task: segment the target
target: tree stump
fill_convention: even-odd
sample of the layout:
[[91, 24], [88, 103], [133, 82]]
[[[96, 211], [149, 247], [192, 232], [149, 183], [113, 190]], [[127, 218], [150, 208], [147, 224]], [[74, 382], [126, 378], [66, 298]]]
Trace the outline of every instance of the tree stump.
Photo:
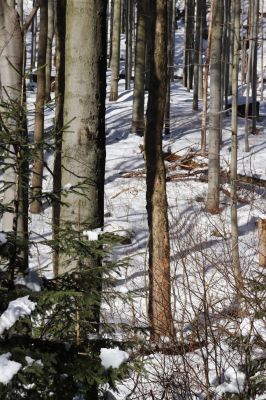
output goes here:
[[262, 267], [266, 267], [266, 216], [259, 218], [258, 224], [259, 236], [259, 265]]

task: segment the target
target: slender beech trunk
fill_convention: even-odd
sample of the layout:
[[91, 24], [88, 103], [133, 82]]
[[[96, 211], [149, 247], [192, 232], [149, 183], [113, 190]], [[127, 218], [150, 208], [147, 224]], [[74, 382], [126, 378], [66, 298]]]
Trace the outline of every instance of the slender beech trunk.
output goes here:
[[65, 46], [66, 24], [66, 0], [57, 0], [56, 5], [56, 62], [56, 100], [55, 123], [55, 142], [54, 165], [53, 174], [54, 172], [53, 183], [53, 191], [55, 199], [53, 203], [52, 213], [53, 223], [53, 238], [55, 245], [54, 244], [53, 261], [53, 268], [55, 277], [58, 273], [59, 251], [59, 245], [58, 238], [59, 240], [60, 211], [61, 189], [61, 161], [62, 139], [64, 124], [63, 116], [64, 108], [65, 73]]
[[226, 34], [224, 46], [225, 55], [224, 66], [224, 88], [223, 86], [224, 96], [225, 108], [229, 107], [228, 106], [229, 86], [229, 80], [230, 58], [230, 50], [232, 43], [232, 34], [230, 14], [231, 6], [231, 0], [225, 0], [225, 28]]
[[171, 57], [172, 57], [171, 76], [171, 81], [174, 82], [175, 64], [175, 41], [176, 23], [176, 0], [172, 0], [172, 13], [171, 11], [172, 19], [171, 25], [172, 39], [172, 53]]
[[111, 85], [109, 101], [116, 101], [118, 98], [118, 83], [119, 79], [120, 57], [120, 42], [121, 20], [121, 0], [114, 0], [113, 17], [112, 40], [112, 46], [111, 69], [112, 72]]
[[108, 52], [109, 57], [108, 68], [111, 68], [112, 52], [112, 44], [113, 30], [113, 26], [114, 8], [114, 0], [108, 0], [110, 1], [109, 6], [110, 19], [109, 20], [109, 33], [108, 31], [109, 37], [109, 54]]
[[257, 133], [256, 125], [257, 121], [257, 107], [256, 103], [257, 99], [257, 79], [258, 51], [258, 36], [259, 14], [259, 0], [254, 0], [253, 9], [253, 26], [252, 33], [253, 31], [252, 37], [253, 35], [252, 42], [252, 56], [253, 60], [252, 65], [252, 133], [255, 134]]
[[208, 37], [208, 42], [206, 54], [205, 68], [204, 73], [203, 88], [202, 109], [202, 117], [201, 138], [201, 152], [204, 157], [206, 154], [206, 136], [207, 114], [207, 107], [208, 85], [208, 76], [209, 72], [210, 56], [212, 40], [213, 19], [214, 5], [214, 0], [211, 1], [210, 19]]
[[[12, 135], [12, 142], [16, 142], [14, 135], [17, 131], [19, 107], [20, 107], [22, 80], [23, 40], [17, 11], [4, 0], [0, 2], [0, 81], [1, 85], [0, 90], [0, 109], [1, 117], [0, 122], [6, 127], [7, 135]], [[7, 146], [6, 164], [10, 166], [5, 169], [4, 176], [4, 181], [8, 185], [4, 192], [3, 205], [8, 206], [10, 210], [3, 213], [2, 224], [4, 232], [12, 232], [14, 229], [15, 208], [17, 203], [17, 190], [18, 184], [16, 170], [16, 157], [17, 149], [11, 144]]]
[[45, 93], [45, 73], [46, 55], [47, 33], [48, 9], [46, 0], [42, 0], [40, 7], [40, 32], [39, 39], [38, 60], [37, 83], [36, 108], [35, 109], [35, 125], [34, 130], [35, 150], [36, 150], [34, 163], [32, 171], [32, 202], [30, 206], [30, 211], [33, 213], [40, 213], [42, 210], [42, 198], [41, 200], [42, 192], [43, 168], [43, 149], [44, 127], [44, 115]]
[[132, 132], [142, 137], [144, 133], [144, 106], [145, 84], [145, 71], [146, 37], [146, 12], [147, 8], [146, 4], [146, 0], [137, 0], [137, 30], [136, 35], [135, 58], [135, 75], [134, 86], [133, 101], [132, 124]]
[[132, 73], [132, 48], [133, 26], [133, 0], [127, 0], [127, 4], [126, 29], [126, 64], [125, 89], [128, 90], [130, 89], [130, 85]]
[[49, 0], [48, 3], [48, 25], [47, 38], [46, 59], [46, 65], [45, 70], [46, 78], [45, 85], [46, 83], [45, 94], [45, 98], [47, 102], [50, 101], [51, 81], [52, 59], [52, 48], [54, 33], [54, 0]]
[[261, 29], [261, 95], [260, 97], [261, 103], [264, 99], [263, 95], [264, 87], [264, 40], [264, 18], [263, 14], [264, 8], [264, 0], [261, 0], [261, 21], [260, 25]]
[[221, 104], [221, 65], [222, 19], [222, 14], [223, 0], [214, 0], [213, 26], [210, 61], [210, 105], [209, 128], [209, 150], [208, 157], [209, 161], [208, 168], [208, 194], [206, 207], [208, 211], [214, 213], [219, 211], [220, 178], [220, 148], [221, 128], [220, 124]]
[[195, 32], [194, 51], [194, 77], [193, 98], [193, 109], [194, 111], [198, 111], [198, 102], [199, 82], [199, 65], [200, 61], [199, 57], [200, 39], [201, 24], [202, 14], [202, 7], [201, 0], [197, 0], [196, 3], [196, 28]]
[[239, 255], [238, 236], [237, 202], [237, 150], [238, 142], [237, 138], [238, 128], [238, 118], [237, 114], [238, 98], [238, 74], [240, 51], [241, 46], [240, 35], [240, 0], [234, 0], [232, 12], [234, 22], [233, 29], [233, 36], [234, 40], [233, 42], [234, 56], [232, 60], [232, 116], [231, 127], [232, 131], [231, 140], [231, 162], [230, 167], [231, 189], [231, 225], [232, 247], [232, 264], [235, 281], [236, 290], [238, 291], [242, 288], [243, 284], [242, 276], [241, 272]]
[[193, 81], [194, 57], [194, 19], [195, 5], [194, 0], [186, 0], [185, 19], [185, 47], [184, 51], [185, 57], [184, 55], [185, 64], [184, 66], [185, 70], [183, 82], [185, 87], [187, 88], [189, 92], [192, 88]]
[[166, 100], [165, 115], [164, 119], [165, 129], [165, 135], [171, 134], [170, 133], [170, 119], [171, 105], [170, 101], [171, 93], [171, 80], [173, 64], [174, 60], [173, 59], [173, 43], [172, 22], [173, 4], [173, 0], [168, 0], [167, 7], [168, 30], [167, 51], [167, 85]]
[[[33, 19], [31, 26], [31, 70], [32, 72], [35, 67], [36, 63], [36, 45], [37, 27], [37, 14]], [[33, 0], [33, 5], [35, 4], [35, 0]]]
[[[68, 206], [62, 204], [60, 216], [60, 229], [64, 232], [68, 227], [74, 233], [81, 234], [85, 230], [91, 230], [103, 226], [104, 212], [104, 181], [105, 159], [105, 106], [106, 84], [106, 0], [86, 0], [68, 0], [66, 10], [65, 66], [64, 124], [69, 126], [63, 133], [62, 148], [62, 188], [70, 185], [76, 190], [69, 190], [65, 192], [64, 201]], [[72, 255], [60, 253], [58, 270], [59, 274], [78, 268], [81, 263], [77, 254]], [[96, 261], [92, 256], [86, 266], [94, 265]]]
[[166, 96], [167, 74], [167, 0], [155, 0], [150, 2], [151, 22], [151, 43], [152, 49], [149, 94], [147, 110], [147, 120], [145, 132], [145, 154], [147, 178], [147, 194], [146, 192], [149, 233], [149, 272], [150, 282], [149, 305], [149, 315], [151, 326], [151, 338], [158, 341], [162, 336], [172, 337], [174, 334], [173, 322], [171, 312], [170, 289], [170, 265], [169, 232], [167, 209], [167, 203], [165, 169], [162, 151], [162, 135]]

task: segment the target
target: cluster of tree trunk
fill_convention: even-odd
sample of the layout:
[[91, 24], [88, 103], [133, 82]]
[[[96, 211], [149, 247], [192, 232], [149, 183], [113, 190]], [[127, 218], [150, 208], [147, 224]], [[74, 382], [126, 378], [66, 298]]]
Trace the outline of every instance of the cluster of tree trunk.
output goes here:
[[[165, 169], [162, 148], [162, 137], [164, 126], [166, 135], [170, 133], [170, 105], [171, 83], [174, 79], [174, 60], [176, 17], [176, 0], [112, 0], [108, 3], [104, 0], [35, 0], [29, 18], [25, 21], [22, 1], [0, 0], [0, 92], [1, 100], [0, 119], [1, 129], [6, 131], [10, 138], [5, 147], [5, 180], [7, 187], [4, 193], [3, 230], [23, 239], [25, 244], [20, 256], [27, 267], [28, 217], [28, 200], [31, 213], [41, 213], [43, 208], [44, 134], [44, 107], [51, 99], [50, 93], [53, 43], [56, 43], [56, 101], [53, 182], [53, 211], [54, 273], [61, 274], [81, 268], [79, 256], [63, 251], [58, 238], [70, 230], [81, 237], [85, 231], [103, 227], [104, 219], [105, 127], [106, 72], [107, 64], [107, 38], [110, 37], [109, 60], [112, 75], [109, 101], [117, 101], [119, 93], [121, 30], [126, 33], [125, 88], [129, 90], [134, 75], [132, 124], [132, 133], [144, 136], [147, 188], [147, 209], [149, 232], [149, 265], [150, 287], [149, 315], [152, 339], [158, 340], [162, 337], [173, 337], [175, 333], [171, 309], [170, 252]], [[240, 37], [240, 0], [212, 0], [209, 10], [205, 0], [185, 0], [185, 25], [183, 83], [188, 91], [193, 90], [193, 110], [199, 111], [199, 99], [202, 99], [202, 155], [208, 154], [208, 192], [206, 208], [211, 213], [219, 212], [220, 172], [220, 149], [222, 142], [222, 112], [230, 104], [227, 96], [231, 95], [232, 129], [231, 164], [232, 265], [237, 288], [241, 289], [243, 284], [239, 259], [238, 242], [236, 182], [237, 178], [238, 82], [240, 52], [242, 48], [242, 61], [241, 78], [247, 88], [245, 109], [246, 125], [246, 151], [249, 150], [248, 136], [249, 96], [250, 86], [252, 93], [252, 132], [256, 134], [257, 106], [257, 63], [259, 0], [249, 1], [249, 18], [246, 37]], [[31, 173], [31, 192], [29, 197], [29, 162], [24, 153], [28, 140], [26, 123], [21, 111], [25, 105], [25, 33], [31, 28], [31, 73], [37, 67], [37, 88], [35, 118], [33, 167]], [[210, 85], [209, 134], [206, 141], [208, 81]], [[85, 260], [93, 269], [99, 261], [93, 254]], [[148, 90], [148, 104], [145, 118], [145, 90]], [[207, 39], [208, 43], [203, 66], [204, 43]], [[36, 14], [40, 10], [39, 35]], [[206, 19], [207, 11], [210, 11], [209, 24]], [[75, 190], [64, 190], [70, 186]]]

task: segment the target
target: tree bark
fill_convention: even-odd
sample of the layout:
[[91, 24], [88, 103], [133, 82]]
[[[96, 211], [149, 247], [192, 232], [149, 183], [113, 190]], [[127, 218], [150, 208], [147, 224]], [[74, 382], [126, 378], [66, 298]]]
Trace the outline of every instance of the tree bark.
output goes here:
[[35, 144], [35, 158], [32, 173], [32, 201], [30, 207], [30, 212], [39, 214], [42, 210], [42, 197], [43, 163], [43, 149], [44, 127], [44, 116], [45, 94], [45, 74], [46, 56], [47, 34], [48, 7], [46, 0], [42, 0], [40, 7], [40, 32], [39, 39], [38, 60], [37, 83], [37, 93], [36, 98], [35, 119], [34, 136]]
[[243, 281], [241, 271], [239, 254], [238, 235], [237, 203], [237, 150], [238, 142], [237, 138], [238, 128], [238, 117], [237, 113], [238, 99], [238, 74], [240, 51], [241, 46], [240, 35], [240, 0], [234, 0], [233, 4], [232, 15], [234, 21], [233, 30], [233, 36], [234, 40], [232, 44], [234, 51], [234, 56], [232, 60], [232, 119], [231, 126], [232, 130], [231, 141], [231, 162], [230, 167], [231, 189], [231, 225], [232, 247], [232, 264], [236, 290], [239, 292], [243, 286]]
[[[104, 180], [105, 158], [105, 114], [106, 74], [106, 0], [89, 0], [85, 2], [81, 0], [68, 0], [66, 12], [65, 65], [64, 125], [69, 127], [63, 131], [62, 152], [62, 189], [67, 188], [70, 184], [74, 190], [65, 190], [64, 203], [69, 204], [61, 206], [60, 229], [64, 232], [67, 228], [79, 236], [84, 231], [102, 227], [104, 218]], [[78, 254], [65, 254], [61, 251], [59, 259], [59, 274], [76, 269], [80, 266]]]
[[[17, 111], [18, 113], [21, 99], [22, 77], [23, 43], [18, 14], [14, 8], [8, 5], [5, 0], [0, 2], [0, 81], [1, 85], [0, 90], [0, 99], [2, 104], [0, 105], [1, 119], [7, 129], [7, 134], [11, 136], [17, 130], [18, 120]], [[3, 204], [10, 207], [10, 211], [4, 212], [2, 222], [4, 232], [12, 232], [14, 227], [15, 204], [17, 200], [17, 177], [15, 169], [16, 160], [15, 159], [16, 150], [13, 145], [8, 145], [7, 152], [6, 163], [11, 165], [5, 169], [4, 180], [7, 184], [7, 188], [4, 192]]]
[[133, 25], [134, 27], [133, 18], [133, 0], [127, 0], [127, 8], [126, 23], [127, 21], [126, 28], [126, 60], [125, 85], [125, 89], [128, 90], [130, 89], [131, 78], [132, 74], [132, 48], [133, 40], [132, 42], [133, 34]]
[[137, 30], [136, 35], [135, 58], [135, 77], [134, 84], [133, 101], [132, 124], [132, 133], [135, 133], [140, 136], [143, 136], [144, 132], [144, 106], [145, 84], [145, 74], [146, 34], [146, 13], [147, 11], [146, 0], [137, 0]]
[[266, 219], [265, 217], [261, 217], [258, 222], [259, 236], [259, 265], [262, 267], [266, 267]]
[[45, 94], [45, 99], [48, 103], [51, 99], [50, 95], [51, 89], [51, 81], [52, 59], [52, 48], [54, 33], [54, 0], [49, 0], [48, 3], [48, 25], [47, 38], [46, 59], [46, 65], [45, 70], [46, 78], [45, 85], [46, 83]]
[[64, 121], [63, 117], [64, 109], [65, 72], [65, 46], [66, 24], [66, 0], [57, 0], [56, 5], [56, 19], [57, 17], [56, 26], [56, 100], [55, 123], [55, 142], [54, 163], [53, 174], [54, 172], [53, 183], [53, 193], [55, 198], [53, 202], [52, 214], [54, 247], [53, 256], [53, 266], [54, 276], [58, 275], [59, 252], [60, 212], [61, 190], [61, 162], [62, 140], [62, 135], [64, 127]]
[[210, 67], [210, 106], [209, 129], [209, 150], [208, 181], [207, 211], [214, 213], [219, 211], [220, 174], [220, 148], [221, 128], [220, 124], [221, 104], [221, 50], [222, 28], [222, 14], [223, 0], [214, 0], [213, 27], [211, 46]]
[[162, 336], [173, 337], [174, 333], [173, 321], [171, 313], [170, 284], [169, 229], [168, 225], [165, 169], [162, 151], [162, 135], [166, 96], [167, 72], [167, 0], [156, 0], [150, 4], [151, 16], [151, 41], [152, 51], [148, 105], [147, 108], [147, 120], [145, 132], [145, 154], [147, 177], [147, 190], [146, 194], [149, 232], [149, 273], [150, 281], [149, 304], [149, 315], [151, 326], [151, 338], [158, 341]]
[[111, 69], [112, 73], [110, 94], [109, 101], [116, 101], [118, 98], [118, 83], [119, 79], [120, 57], [120, 42], [121, 20], [121, 0], [114, 0], [113, 16], [112, 39], [112, 48]]

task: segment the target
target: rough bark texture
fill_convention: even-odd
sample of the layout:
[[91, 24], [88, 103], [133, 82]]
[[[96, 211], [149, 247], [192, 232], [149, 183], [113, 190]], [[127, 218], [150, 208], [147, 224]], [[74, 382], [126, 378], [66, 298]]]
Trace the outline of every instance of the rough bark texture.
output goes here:
[[[73, 231], [91, 230], [103, 226], [104, 204], [105, 137], [106, 53], [106, 0], [68, 0], [66, 16], [65, 65], [64, 125], [69, 127], [63, 131], [62, 156], [62, 186], [71, 185], [75, 190], [68, 190], [63, 199], [69, 206], [61, 206], [60, 229], [69, 227]], [[68, 256], [60, 253], [59, 266], [59, 273], [75, 269], [78, 265], [78, 255]]]
[[209, 154], [208, 177], [208, 195], [206, 208], [210, 212], [219, 212], [219, 193], [220, 189], [219, 185], [220, 181], [219, 174], [220, 176], [220, 147], [221, 129], [220, 125], [221, 103], [221, 50], [222, 28], [222, 14], [223, 0], [214, 0], [213, 19], [213, 24], [211, 44], [210, 69], [210, 96], [209, 131]]
[[55, 141], [56, 139], [54, 158], [54, 168], [53, 191], [55, 198], [52, 211], [53, 225], [53, 239], [55, 242], [53, 257], [53, 268], [55, 277], [58, 273], [58, 268], [59, 246], [58, 240], [59, 236], [60, 212], [61, 188], [61, 161], [62, 139], [62, 132], [64, 125], [63, 115], [64, 107], [65, 74], [65, 45], [66, 23], [66, 0], [57, 0], [56, 7], [56, 16], [57, 20], [56, 27], [56, 100], [57, 98], [55, 117]]
[[194, 111], [198, 111], [198, 105], [199, 79], [199, 67], [200, 61], [199, 57], [200, 53], [199, 51], [200, 45], [200, 35], [201, 27], [202, 11], [202, 7], [201, 0], [197, 0], [196, 3], [196, 29], [195, 33], [194, 52], [194, 77], [193, 98], [193, 109]]
[[114, 0], [113, 15], [112, 39], [112, 45], [111, 68], [112, 73], [111, 84], [110, 94], [109, 101], [116, 101], [118, 97], [118, 83], [119, 79], [120, 57], [120, 42], [121, 20], [121, 0]]
[[145, 83], [145, 61], [146, 27], [146, 0], [138, 0], [137, 5], [137, 30], [136, 35], [135, 58], [135, 75], [134, 86], [133, 101], [132, 124], [132, 132], [142, 137], [144, 133], [144, 105]]
[[238, 291], [242, 288], [243, 284], [242, 276], [240, 266], [238, 238], [237, 200], [237, 151], [238, 139], [237, 141], [238, 125], [237, 107], [238, 103], [238, 74], [240, 50], [241, 46], [240, 37], [240, 0], [234, 0], [233, 9], [233, 20], [234, 18], [233, 35], [234, 40], [233, 44], [234, 51], [234, 56], [232, 62], [232, 121], [231, 125], [232, 129], [231, 140], [231, 166], [230, 164], [231, 174], [231, 224], [232, 246], [232, 263], [236, 289]]
[[170, 286], [169, 232], [167, 210], [166, 182], [165, 177], [165, 168], [162, 153], [162, 132], [165, 107], [165, 103], [167, 76], [167, 0], [157, 0], [151, 3], [151, 16], [152, 20], [151, 33], [152, 52], [151, 63], [151, 70], [147, 111], [147, 122], [145, 132], [145, 153], [147, 177], [147, 194], [146, 192], [149, 232], [149, 274], [150, 282], [149, 305], [149, 316], [151, 324], [151, 335], [154, 340], [159, 340], [161, 336], [165, 336], [172, 337], [174, 333], [173, 323], [171, 313]]
[[41, 200], [42, 192], [43, 166], [43, 148], [44, 122], [45, 87], [45, 72], [46, 56], [47, 34], [48, 7], [46, 1], [42, 0], [40, 7], [40, 33], [39, 38], [38, 59], [37, 82], [37, 91], [36, 100], [35, 117], [34, 136], [36, 153], [32, 173], [32, 202], [30, 206], [30, 211], [33, 213], [40, 213], [42, 210], [42, 198]]

